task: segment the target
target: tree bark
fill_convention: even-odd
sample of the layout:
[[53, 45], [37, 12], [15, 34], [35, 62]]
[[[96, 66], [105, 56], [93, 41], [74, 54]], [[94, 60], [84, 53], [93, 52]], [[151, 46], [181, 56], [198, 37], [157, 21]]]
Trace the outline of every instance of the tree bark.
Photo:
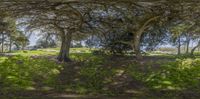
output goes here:
[[181, 45], [180, 36], [178, 39], [178, 53], [176, 54], [180, 55], [181, 53]]
[[194, 54], [194, 50], [195, 52], [196, 48], [200, 47], [200, 41], [198, 41], [198, 44], [191, 50], [191, 54], [193, 57]]
[[4, 51], [4, 33], [2, 33], [2, 54]]
[[189, 52], [190, 39], [189, 35], [187, 35], [186, 40], [186, 54], [190, 53]]
[[9, 48], [9, 52], [13, 51], [12, 50], [12, 40], [10, 36], [10, 41]]
[[133, 46], [132, 46], [135, 52], [136, 56], [137, 59], [140, 60], [143, 58], [141, 52], [140, 45], [141, 41], [140, 43], [141, 37], [142, 35], [146, 28], [147, 29], [148, 28], [148, 24], [153, 21], [159, 18], [159, 16], [156, 16], [151, 18], [144, 22], [146, 23], [142, 24], [142, 26], [138, 29], [140, 30], [136, 31], [133, 37], [134, 41], [133, 39]]
[[143, 58], [141, 53], [140, 46], [140, 41], [142, 33], [144, 30], [142, 31], [143, 30], [136, 32], [136, 35], [134, 37], [134, 41], [133, 45], [134, 43], [133, 48], [134, 50], [136, 55], [136, 59], [141, 60]]
[[186, 54], [190, 53], [189, 52], [189, 48], [190, 40], [189, 40], [185, 43], [187, 43], [186, 46]]
[[59, 60], [57, 61], [64, 62], [62, 61], [67, 62], [71, 62], [70, 57], [69, 59], [69, 54], [71, 42], [72, 34], [73, 33], [70, 32], [66, 33], [66, 35], [63, 35], [65, 34], [64, 32], [62, 37], [61, 36], [62, 42], [59, 54], [57, 59]]

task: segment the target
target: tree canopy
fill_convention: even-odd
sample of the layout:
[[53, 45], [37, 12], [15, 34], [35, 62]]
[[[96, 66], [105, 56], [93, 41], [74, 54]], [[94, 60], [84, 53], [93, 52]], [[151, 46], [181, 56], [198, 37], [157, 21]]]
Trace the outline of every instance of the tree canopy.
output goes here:
[[[173, 32], [171, 32], [175, 38], [179, 37], [183, 32], [191, 32], [188, 25], [191, 25], [192, 30], [198, 30], [199, 19], [198, 18], [200, 14], [200, 9], [199, 2], [195, 0], [141, 0], [0, 0], [0, 11], [5, 12], [2, 16], [8, 16], [16, 20], [18, 24], [23, 26], [27, 32], [38, 31], [41, 33], [51, 33], [57, 35], [60, 39], [62, 43], [60, 53], [57, 60], [64, 61], [70, 61], [69, 56], [69, 52], [71, 41], [76, 38], [81, 38], [80, 35], [84, 38], [88, 38], [93, 35], [97, 36], [101, 39], [106, 36], [107, 42], [108, 44], [108, 39], [112, 40], [114, 35], [119, 36], [119, 38], [113, 41], [127, 45], [132, 48], [135, 52], [138, 59], [142, 59], [141, 52], [141, 47], [151, 50], [156, 47], [156, 45], [162, 44], [169, 38], [166, 38], [172, 26], [176, 26], [172, 28]], [[125, 40], [122, 38], [120, 36], [128, 33], [132, 35], [128, 35], [129, 40]], [[109, 38], [108, 34], [114, 34]], [[151, 42], [145, 42], [148, 40]]]

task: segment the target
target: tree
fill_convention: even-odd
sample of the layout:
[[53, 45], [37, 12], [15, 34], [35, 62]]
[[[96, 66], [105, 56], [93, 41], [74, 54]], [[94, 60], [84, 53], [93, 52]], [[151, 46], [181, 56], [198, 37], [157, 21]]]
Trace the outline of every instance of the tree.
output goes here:
[[[58, 34], [62, 42], [60, 52], [58, 56], [58, 61], [70, 61], [69, 56], [69, 51], [71, 42], [74, 37], [81, 33], [86, 33], [86, 31], [93, 32], [101, 33], [100, 36], [104, 33], [111, 33], [116, 30], [123, 31], [122, 33], [133, 33], [132, 40], [125, 44], [129, 44], [136, 53], [136, 57], [140, 60], [142, 57], [140, 52], [142, 44], [143, 36], [150, 31], [157, 30], [155, 27], [161, 28], [165, 24], [170, 25], [172, 21], [176, 21], [197, 18], [199, 15], [199, 9], [198, 4], [193, 3], [186, 0], [172, 0], [174, 1], [166, 0], [157, 1], [159, 0], [144, 1], [122, 0], [66, 0], [36, 0], [18, 1], [1, 1], [0, 6], [1, 10], [12, 14], [18, 17], [18, 20], [23, 20], [28, 31], [33, 29], [37, 31], [53, 32]], [[161, 25], [155, 25], [155, 23], [159, 24]]]
[[58, 40], [54, 34], [50, 33], [43, 33], [43, 35], [37, 40], [36, 45], [37, 47], [42, 48], [49, 48], [56, 47], [57, 46], [56, 41], [57, 40]]
[[[81, 27], [81, 23], [82, 19], [81, 20], [81, 15], [78, 10], [77, 11], [74, 7], [67, 3], [63, 2], [59, 1], [61, 2], [35, 1], [19, 2], [15, 1], [17, 2], [10, 2], [11, 5], [14, 4], [13, 9], [12, 7], [10, 8], [12, 13], [15, 13], [19, 18], [20, 16], [19, 22], [21, 22], [21, 25], [24, 25], [27, 31], [40, 31], [41, 34], [44, 31], [49, 32], [53, 32], [58, 34], [61, 39], [61, 43], [62, 41], [60, 52], [58, 56], [58, 60], [61, 61], [66, 61], [64, 62], [70, 61], [69, 56], [69, 51], [72, 38], [72, 34], [76, 32]], [[27, 7], [30, 8], [27, 12]], [[20, 8], [20, 9], [18, 8], [19, 6]]]
[[14, 44], [20, 49], [21, 46], [21, 50], [25, 50], [23, 49], [29, 44], [29, 40], [27, 36], [22, 32], [24, 31], [19, 31], [19, 30], [16, 32], [17, 34], [14, 39]]

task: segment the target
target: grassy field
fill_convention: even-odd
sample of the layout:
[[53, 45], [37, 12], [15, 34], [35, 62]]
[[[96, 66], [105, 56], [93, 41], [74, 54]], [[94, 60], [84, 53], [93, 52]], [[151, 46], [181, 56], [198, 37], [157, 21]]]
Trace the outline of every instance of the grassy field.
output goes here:
[[0, 99], [71, 99], [84, 98], [86, 99], [91, 98], [100, 99], [104, 98], [119, 99], [123, 98], [124, 99], [128, 98], [135, 99], [198, 99], [200, 92], [200, 64], [200, 58], [196, 57], [192, 57], [185, 55], [180, 56], [170, 55], [162, 55], [164, 54], [154, 55], [148, 54], [148, 56], [145, 56], [143, 60], [139, 62], [135, 60], [134, 56], [123, 56], [101, 55], [93, 55], [92, 50], [85, 48], [72, 48], [70, 56], [73, 62], [69, 63], [61, 63], [56, 60], [56, 56], [58, 53], [59, 49], [41, 49], [33, 51], [18, 51], [14, 52], [0, 58]]

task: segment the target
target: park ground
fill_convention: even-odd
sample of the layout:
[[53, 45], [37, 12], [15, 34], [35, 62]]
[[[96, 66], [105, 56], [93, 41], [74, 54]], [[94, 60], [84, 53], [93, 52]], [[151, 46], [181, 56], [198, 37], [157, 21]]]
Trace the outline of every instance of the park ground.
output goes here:
[[113, 56], [113, 55], [96, 54], [92, 53], [95, 49], [79, 48], [72, 48], [70, 54], [72, 61], [73, 62], [67, 63], [58, 62], [56, 59], [59, 49], [55, 48], [56, 49], [42, 49], [30, 51], [17, 51], [10, 53], [1, 54], [0, 63], [0, 99], [200, 99], [200, 80], [199, 82], [200, 75], [200, 59], [198, 55], [192, 57], [188, 55], [183, 55], [179, 56], [167, 54], [153, 54], [149, 53], [144, 56], [144, 59], [140, 61], [136, 60], [134, 56], [130, 55], [122, 56], [117, 55]]

